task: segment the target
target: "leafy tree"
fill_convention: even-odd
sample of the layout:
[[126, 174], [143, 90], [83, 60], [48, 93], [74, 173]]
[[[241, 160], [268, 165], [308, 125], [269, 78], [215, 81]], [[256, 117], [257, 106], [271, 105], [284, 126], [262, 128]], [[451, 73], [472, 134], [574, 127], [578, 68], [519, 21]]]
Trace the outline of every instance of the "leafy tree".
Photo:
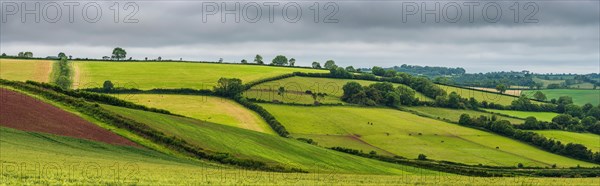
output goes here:
[[507, 89], [506, 85], [504, 84], [498, 84], [496, 87], [496, 91], [497, 89], [500, 93], [504, 93]]
[[571, 104], [565, 106], [565, 113], [570, 115], [574, 117], [579, 117], [583, 116], [583, 111], [581, 107], [577, 105]]
[[554, 84], [549, 84], [547, 85], [547, 89], [557, 89], [561, 88], [560, 84], [552, 83]]
[[387, 70], [386, 70], [384, 74], [384, 77], [392, 77], [396, 76], [397, 72], [395, 70], [391, 69]]
[[598, 120], [595, 118], [591, 116], [589, 116], [585, 117], [585, 118], [581, 120], [581, 124], [586, 127], [590, 127], [597, 123]]
[[271, 64], [273, 65], [282, 66], [286, 65], [288, 64], [288, 60], [285, 56], [281, 55], [276, 56], [274, 59], [273, 59]]
[[418, 156], [418, 160], [427, 160], [427, 156], [423, 154], [419, 154]]
[[372, 73], [375, 75], [380, 76], [384, 76], [385, 72], [386, 71], [382, 68], [377, 66], [374, 66], [372, 69]]
[[320, 64], [321, 63], [314, 61], [316, 62], [312, 62], [312, 68], [318, 69], [322, 68]]
[[539, 123], [535, 117], [529, 116], [531, 117], [527, 117], [524, 124], [523, 125], [524, 128], [529, 129], [541, 129], [539, 125]]
[[542, 89], [544, 84], [540, 82], [539, 83], [535, 83], [534, 85], [538, 91], [539, 89], [540, 91], [541, 87]]
[[119, 60], [122, 59], [126, 58], [127, 52], [123, 49], [119, 47], [115, 47], [117, 48], [114, 48], [112, 54], [112, 58]]
[[241, 62], [241, 63], [246, 64], [247, 62], [247, 60], [246, 59], [242, 59]]
[[557, 99], [557, 104], [567, 105], [569, 104], [573, 104], [573, 101], [571, 97], [567, 96], [560, 96], [558, 100]]
[[289, 66], [294, 66], [296, 61], [294, 58], [293, 58], [289, 59], [288, 63], [289, 61]]
[[565, 114], [561, 114], [557, 116], [555, 116], [552, 120], [552, 122], [557, 123], [557, 124], [567, 126], [571, 124], [572, 119], [573, 119], [571, 115]]
[[222, 63], [223, 62], [223, 58], [219, 58], [218, 63]]
[[347, 72], [344, 68], [340, 67], [338, 67], [330, 69], [330, 72], [331, 76], [339, 78], [352, 78], [353, 76], [353, 74], [349, 72]]
[[28, 58], [32, 58], [33, 57], [33, 53], [28, 51], [29, 52], [24, 52], [24, 57]]
[[591, 108], [589, 111], [588, 111], [586, 115], [589, 116], [591, 116], [595, 118], [600, 120], [600, 108], [596, 107]]
[[326, 69], [330, 69], [337, 68], [337, 67], [334, 61], [332, 60], [327, 60], [324, 65], [324, 66]]
[[282, 97], [282, 101], [284, 98], [285, 88], [283, 87], [279, 87], [277, 93], [279, 95]]
[[353, 95], [357, 94], [363, 91], [363, 88], [359, 83], [352, 81], [347, 83], [342, 87], [344, 94], [343, 92], [342, 100], [346, 101], [348, 99]]
[[107, 80], [103, 83], [103, 89], [106, 91], [111, 91], [114, 87], [114, 85], [111, 81]]
[[473, 122], [472, 121], [469, 115], [467, 114], [461, 114], [459, 120], [459, 124], [464, 125], [469, 125]]
[[66, 58], [67, 58], [66, 54], [62, 52], [61, 52], [57, 55], [59, 59]]
[[6, 53], [1, 53], [3, 54], [0, 56], [5, 57], [7, 56]]
[[19, 52], [17, 56], [18, 57], [25, 57], [24, 52]]
[[233, 97], [239, 96], [244, 89], [244, 87], [242, 83], [242, 80], [235, 78], [219, 78], [217, 86], [213, 87], [215, 94], [227, 97], [235, 98]]
[[541, 101], [545, 101], [547, 98], [545, 94], [540, 91], [538, 91], [534, 94], [534, 98], [537, 100]]
[[346, 71], [351, 72], [356, 72], [355, 68], [353, 66], [349, 66], [345, 68]]
[[257, 54], [254, 59], [254, 62], [258, 64], [264, 64], [263, 59], [263, 57], [261, 55]]

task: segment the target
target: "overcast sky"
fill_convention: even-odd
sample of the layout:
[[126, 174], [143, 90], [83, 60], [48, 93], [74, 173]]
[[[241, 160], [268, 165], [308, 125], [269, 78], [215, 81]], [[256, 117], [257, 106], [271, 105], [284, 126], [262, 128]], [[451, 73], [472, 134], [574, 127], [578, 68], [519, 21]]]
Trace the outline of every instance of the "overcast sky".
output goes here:
[[[469, 72], [514, 71], [527, 70], [542, 73], [600, 73], [600, 26], [599, 1], [536, 1], [532, 3], [511, 1], [427, 1], [423, 4], [415, 1], [337, 1], [328, 4], [322, 1], [284, 1], [226, 1], [228, 2], [189, 1], [136, 1], [132, 5], [119, 0], [118, 24], [115, 20], [114, 1], [81, 2], [76, 6], [67, 6], [71, 1], [40, 1], [40, 22], [36, 23], [34, 14], [23, 15], [22, 2], [2, 1], [0, 35], [0, 52], [15, 56], [20, 51], [32, 51], [35, 56], [46, 57], [62, 51], [75, 57], [99, 58], [109, 56], [114, 47], [123, 47], [132, 58], [153, 58], [216, 61], [221, 57], [225, 61], [238, 62], [242, 59], [253, 60], [255, 54], [261, 54], [268, 62], [277, 54], [295, 58], [299, 65], [307, 66], [314, 61], [323, 62], [332, 58], [339, 66], [370, 67], [375, 65], [386, 67], [405, 64], [431, 66], [463, 67]], [[236, 22], [234, 14], [222, 14], [224, 9], [239, 10], [240, 21]], [[35, 1], [26, 1], [25, 8], [35, 10]], [[132, 15], [127, 24], [123, 21], [130, 13]], [[100, 9], [103, 15], [96, 17], [96, 9]], [[56, 6], [62, 8], [58, 18]], [[421, 14], [424, 9], [431, 10], [426, 14]], [[69, 14], [69, 7], [73, 7], [73, 14]], [[262, 13], [257, 16], [258, 6]], [[271, 16], [270, 6], [274, 8]], [[435, 20], [439, 14], [439, 23]]]

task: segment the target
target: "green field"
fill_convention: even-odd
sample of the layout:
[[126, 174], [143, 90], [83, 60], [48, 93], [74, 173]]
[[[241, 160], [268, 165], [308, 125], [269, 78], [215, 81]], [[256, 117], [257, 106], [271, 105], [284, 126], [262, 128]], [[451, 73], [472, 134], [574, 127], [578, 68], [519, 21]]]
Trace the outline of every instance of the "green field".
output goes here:
[[590, 83], [586, 82], [577, 84], [569, 85], [570, 88], [579, 89], [593, 89], [594, 87], [594, 85]]
[[150, 107], [168, 110], [174, 113], [193, 118], [214, 123], [222, 124], [272, 134], [276, 134], [270, 127], [259, 115], [237, 103], [231, 100], [223, 98], [208, 96], [180, 95], [141, 94], [115, 94], [119, 98]]
[[[353, 81], [365, 86], [378, 82], [374, 81], [356, 80], [325, 78], [303, 77], [296, 77], [292, 77], [283, 79], [264, 83], [254, 86], [250, 90], [245, 92], [244, 95], [249, 98], [254, 98], [269, 101], [276, 100], [288, 103], [292, 103], [311, 104], [315, 102], [311, 95], [305, 93], [305, 91], [310, 90], [313, 92], [324, 93], [328, 95], [318, 102], [325, 103], [344, 103], [339, 99], [343, 94], [342, 87], [347, 83]], [[415, 97], [422, 101], [432, 101], [432, 99], [416, 91]], [[283, 96], [277, 94], [278, 87], [284, 87], [286, 91]], [[401, 87], [413, 90], [409, 87], [402, 84], [394, 84], [395, 87]]]
[[[550, 84], [561, 84], [565, 83], [565, 79], [569, 79], [570, 78], [560, 79], [548, 79], [550, 80], [542, 79], [537, 77], [533, 77], [535, 78], [532, 78], [534, 82], [538, 83], [542, 83], [543, 84], [543, 88], [545, 88]], [[570, 79], [572, 79], [571, 77]]]
[[[411, 174], [415, 172], [407, 171], [409, 167], [372, 160], [325, 149], [296, 140], [283, 138], [276, 136], [228, 126], [203, 122], [197, 120], [117, 107], [111, 106], [103, 106], [119, 114], [145, 124], [168, 135], [177, 136], [196, 146], [210, 150], [230, 153], [242, 158], [249, 158], [282, 165], [298, 167], [308, 171], [320, 171], [345, 173], [378, 174]], [[434, 172], [428, 171], [423, 171], [424, 174], [429, 174]]]
[[[541, 91], [545, 94], [548, 100], [553, 99], [557, 99], [561, 96], [568, 96], [572, 97], [574, 104], [583, 105], [587, 103], [591, 103], [592, 105], [596, 105], [600, 104], [600, 89], [596, 90], [589, 90], [567, 89], [547, 89], [545, 90], [539, 90]], [[525, 95], [526, 94], [534, 95], [532, 94], [536, 92], [528, 91], [524, 91]]]
[[212, 63], [162, 62], [89, 62], [75, 61], [75, 75], [74, 83], [80, 88], [102, 87], [104, 80], [110, 80], [118, 87], [145, 89], [160, 88], [181, 88], [212, 89], [213, 87], [221, 77], [242, 79], [243, 83], [294, 72], [317, 72], [324, 73], [327, 71], [313, 69], [293, 68], [251, 65], [222, 64]]
[[[472, 117], [478, 117], [482, 115], [489, 117], [493, 117], [491, 116], [495, 114], [471, 110], [462, 110], [445, 108], [435, 107], [429, 107], [421, 106], [419, 107], [405, 107], [406, 109], [417, 112], [421, 114], [424, 114], [430, 117], [435, 118], [446, 119], [451, 121], [458, 122], [460, 118], [460, 115], [464, 114], [468, 114]], [[524, 120], [496, 115], [499, 120], [505, 120], [509, 121], [513, 124], [520, 124], [524, 123]]]
[[24, 81], [29, 80], [41, 82], [50, 82], [50, 77], [54, 61], [48, 60], [30, 60], [8, 59], [0, 59], [0, 78], [9, 80]]
[[[486, 101], [489, 103], [494, 103], [504, 105], [509, 105], [513, 102], [511, 101], [518, 99], [518, 97], [508, 96], [509, 95], [504, 95], [482, 91], [455, 87], [442, 85], [437, 85], [444, 90], [449, 94], [452, 92], [455, 92], [461, 96], [461, 97], [466, 98], [474, 97], [478, 102]], [[531, 102], [538, 103], [540, 102], [534, 101]]]
[[483, 109], [489, 112], [502, 114], [520, 118], [524, 119], [531, 116], [535, 117], [538, 121], [546, 121], [551, 122], [554, 117], [560, 114], [556, 113], [550, 112], [529, 112], [525, 111], [505, 110], [485, 109]]
[[542, 185], [564, 185], [568, 183], [577, 183], [583, 185], [597, 185], [600, 181], [596, 178], [494, 178], [494, 182], [490, 183], [489, 178], [460, 176], [442, 173], [438, 174], [369, 175], [363, 174], [319, 173], [275, 173], [236, 169], [184, 158], [176, 158], [148, 150], [129, 147], [114, 146], [95, 142], [45, 134], [31, 133], [0, 127], [0, 139], [2, 143], [0, 154], [2, 161], [2, 173], [0, 177], [3, 185], [322, 185], [345, 184], [386, 185], [428, 185], [444, 183], [483, 185], [513, 185], [523, 183], [538, 183]]
[[549, 138], [552, 138], [562, 142], [563, 143], [576, 143], [581, 144], [587, 147], [594, 152], [600, 152], [600, 135], [598, 135], [590, 133], [579, 133], [566, 131], [550, 130], [532, 130], [532, 132], [540, 133], [541, 134]]
[[[418, 154], [426, 154], [430, 159], [452, 161], [470, 164], [501, 165], [513, 166], [519, 163], [530, 166], [548, 166], [555, 164], [560, 167], [570, 167], [578, 165], [585, 166], [595, 166], [593, 164], [571, 159], [543, 151], [537, 148], [511, 139], [486, 132], [419, 116], [405, 112], [390, 109], [335, 106], [305, 107], [270, 104], [260, 104], [274, 115], [293, 135], [313, 135], [353, 137], [353, 140], [358, 140], [394, 154], [410, 158], [416, 158]], [[339, 146], [345, 146], [346, 142], [342, 140], [318, 142], [324, 144]], [[356, 146], [356, 141], [351, 143]], [[364, 151], [369, 149], [360, 149]]]

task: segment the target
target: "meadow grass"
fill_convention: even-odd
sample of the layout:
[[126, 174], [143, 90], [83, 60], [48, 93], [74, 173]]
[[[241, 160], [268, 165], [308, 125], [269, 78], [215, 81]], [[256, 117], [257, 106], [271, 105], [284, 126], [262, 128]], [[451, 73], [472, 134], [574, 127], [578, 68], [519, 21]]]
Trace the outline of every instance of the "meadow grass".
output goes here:
[[560, 141], [565, 144], [568, 143], [576, 143], [581, 144], [587, 147], [594, 152], [600, 152], [600, 135], [589, 133], [581, 133], [565, 131], [553, 130], [532, 130], [532, 132], [540, 133], [541, 134], [549, 138], [551, 138]]
[[425, 115], [433, 118], [446, 119], [454, 122], [458, 122], [461, 114], [467, 114], [471, 116], [476, 118], [482, 115], [486, 116], [491, 118], [493, 114], [500, 120], [506, 120], [514, 124], [523, 124], [525, 120], [508, 117], [498, 115], [484, 112], [472, 110], [466, 110], [454, 109], [435, 107], [417, 106], [419, 107], [403, 107], [411, 111], [415, 111], [421, 114], [425, 114]]
[[438, 185], [442, 184], [463, 185], [568, 185], [598, 185], [600, 181], [596, 178], [535, 178], [531, 177], [497, 178], [469, 177], [443, 173], [430, 174], [426, 171], [418, 173], [419, 169], [407, 167], [412, 173], [396, 175], [347, 174], [336, 172], [302, 173], [285, 173], [263, 172], [226, 167], [189, 159], [175, 158], [149, 150], [130, 147], [116, 146], [84, 140], [45, 134], [25, 132], [7, 128], [0, 127], [0, 138], [1, 142], [0, 161], [2, 173], [0, 179], [3, 185], [358, 185]]
[[[476, 164], [510, 166], [515, 166], [519, 163], [529, 166], [539, 166], [543, 167], [555, 164], [560, 167], [587, 166], [597, 166], [593, 164], [572, 159], [547, 152], [509, 138], [478, 130], [415, 115], [410, 113], [384, 108], [371, 108], [336, 106], [307, 107], [271, 104], [260, 104], [277, 118], [293, 136], [297, 134], [304, 135], [329, 135], [354, 137], [353, 140], [358, 140], [394, 154], [410, 158], [417, 158], [418, 154], [425, 154], [429, 158], [437, 160], [445, 160], [470, 164]], [[317, 142], [331, 146], [345, 146], [347, 141], [341, 140]], [[365, 151], [370, 149], [359, 149]]]
[[502, 114], [520, 118], [524, 119], [531, 116], [535, 117], [538, 121], [546, 121], [551, 122], [554, 117], [560, 114], [556, 113], [550, 112], [531, 112], [525, 111], [505, 110], [487, 109], [483, 109], [489, 112]]
[[365, 158], [355, 156], [315, 146], [296, 140], [233, 127], [205, 122], [189, 118], [185, 118], [117, 107], [104, 105], [105, 108], [124, 116], [145, 124], [168, 135], [176, 136], [196, 146], [209, 150], [229, 153], [238, 157], [254, 159], [269, 163], [299, 168], [311, 172], [325, 172], [348, 173], [371, 174], [409, 174], [413, 173], [426, 174], [434, 174], [434, 171], [422, 170], [415, 170], [411, 167], [387, 163]]
[[[441, 85], [437, 85], [444, 90], [449, 94], [452, 92], [455, 92], [459, 95], [464, 98], [469, 98], [473, 97], [474, 98], [478, 101], [480, 102], [485, 101], [489, 103], [492, 103], [504, 105], [511, 105], [512, 101], [518, 99], [518, 97], [516, 97], [494, 93], [484, 91], [461, 88], [451, 86]], [[532, 102], [538, 104], [542, 102], [534, 101], [532, 99]]]
[[9, 80], [22, 81], [30, 80], [34, 81], [43, 82], [49, 82], [51, 81], [50, 77], [52, 72], [53, 66], [54, 61], [50, 60], [31, 60], [9, 59], [0, 59], [0, 78]]
[[144, 89], [161, 88], [183, 88], [206, 89], [212, 89], [220, 78], [239, 78], [245, 83], [270, 77], [297, 72], [318, 72], [322, 73], [327, 71], [314, 69], [292, 68], [252, 65], [223, 64], [213, 63], [170, 62], [100, 62], [74, 61], [76, 73], [74, 83], [76, 88], [86, 88], [101, 87], [104, 81], [109, 80], [119, 87]]
[[[543, 90], [539, 90], [545, 94], [548, 100], [553, 99], [557, 99], [561, 96], [570, 96], [573, 100], [574, 104], [581, 105], [583, 105], [587, 103], [591, 103], [592, 105], [596, 105], [600, 104], [600, 89], [596, 90], [591, 90], [571, 89], [547, 89]], [[533, 91], [524, 91], [524, 93], [529, 95], [533, 95], [537, 90]]]
[[[560, 84], [565, 83], [565, 79], [552, 79], [548, 80], [536, 77], [535, 77], [531, 79], [533, 80], [533, 81], [537, 83], [541, 83], [543, 84], [543, 88], [545, 88], [550, 84]], [[571, 77], [570, 79], [572, 79]]]
[[122, 99], [150, 107], [163, 109], [171, 111], [173, 113], [209, 122], [227, 125], [270, 134], [275, 134], [271, 127], [256, 113], [229, 99], [211, 96], [183, 95], [157, 94], [112, 94], [115, 96]]
[[[378, 81], [357, 80], [343, 79], [327, 78], [301, 77], [295, 76], [292, 77], [264, 83], [254, 86], [249, 90], [244, 93], [245, 97], [259, 99], [267, 101], [277, 100], [286, 103], [293, 103], [310, 104], [314, 103], [314, 100], [310, 94], [305, 94], [306, 91], [309, 90], [315, 93], [326, 93], [327, 96], [318, 102], [325, 103], [343, 103], [340, 98], [342, 97], [343, 93], [342, 87], [349, 82], [357, 82], [363, 86], [367, 86]], [[422, 101], [434, 101], [430, 98], [416, 91], [415, 97]], [[394, 87], [400, 87], [413, 90], [406, 85], [394, 83]], [[279, 87], [283, 87], [286, 91], [282, 96], [277, 93]]]

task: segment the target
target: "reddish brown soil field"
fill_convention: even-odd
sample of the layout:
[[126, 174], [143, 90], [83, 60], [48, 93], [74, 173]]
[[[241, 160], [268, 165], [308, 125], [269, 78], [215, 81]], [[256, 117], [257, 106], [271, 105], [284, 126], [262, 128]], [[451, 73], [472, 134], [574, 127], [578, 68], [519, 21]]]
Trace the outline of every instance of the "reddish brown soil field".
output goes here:
[[85, 120], [74, 114], [62, 110], [52, 105], [23, 94], [9, 90], [0, 88], [0, 126], [2, 126], [27, 131], [48, 133], [52, 134], [72, 137], [97, 141], [115, 145], [140, 146], [122, 137]]

